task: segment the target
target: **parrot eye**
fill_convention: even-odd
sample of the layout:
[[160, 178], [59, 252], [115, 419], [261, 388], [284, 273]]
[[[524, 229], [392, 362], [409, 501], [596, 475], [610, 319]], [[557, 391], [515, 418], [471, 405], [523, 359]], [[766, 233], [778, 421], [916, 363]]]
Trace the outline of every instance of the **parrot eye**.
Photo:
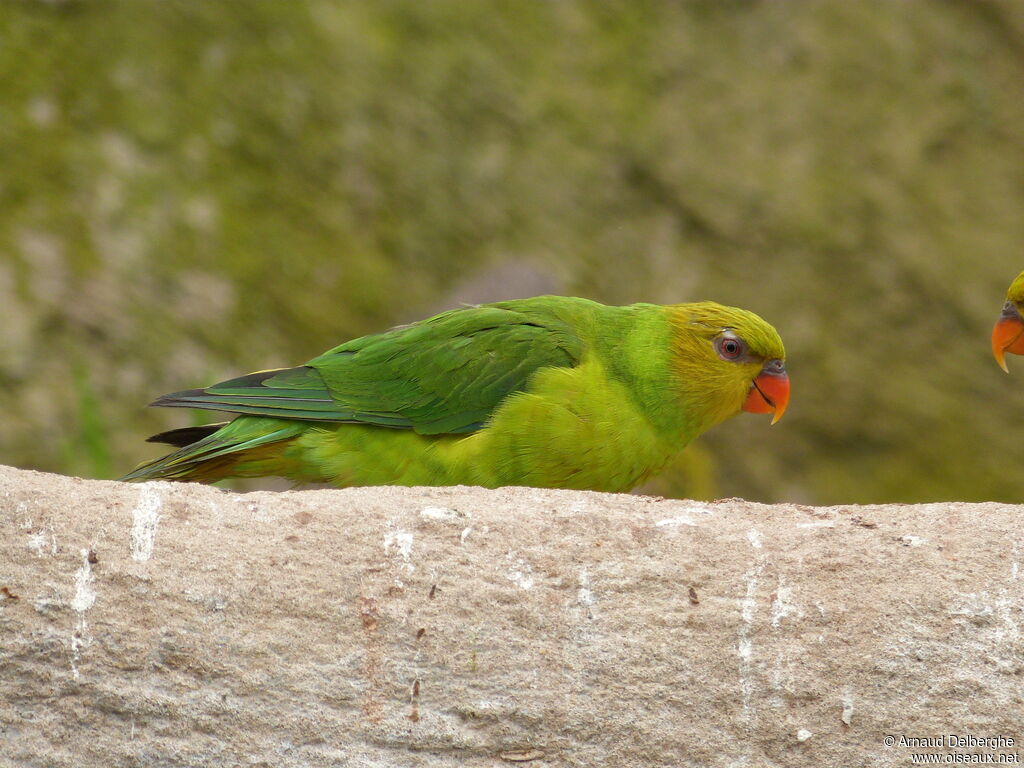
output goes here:
[[729, 335], [723, 335], [715, 340], [715, 348], [720, 358], [726, 361], [735, 361], [745, 354], [746, 347], [743, 341], [737, 337]]

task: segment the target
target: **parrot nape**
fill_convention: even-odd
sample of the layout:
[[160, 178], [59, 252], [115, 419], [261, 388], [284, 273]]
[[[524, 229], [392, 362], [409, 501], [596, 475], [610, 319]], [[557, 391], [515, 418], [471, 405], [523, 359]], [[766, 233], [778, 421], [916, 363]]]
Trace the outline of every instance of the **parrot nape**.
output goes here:
[[210, 386], [164, 395], [151, 405], [219, 410], [239, 414], [230, 422], [166, 431], [148, 440], [178, 447], [174, 452], [138, 467], [122, 480], [164, 479], [209, 482], [231, 477], [284, 476], [298, 484], [527, 486], [620, 492], [629, 490], [656, 472], [700, 433], [744, 410], [782, 417], [790, 392], [782, 341], [774, 328], [752, 312], [708, 302], [669, 305], [639, 304], [616, 307], [572, 297], [543, 296], [455, 309], [416, 323], [349, 341], [298, 367], [257, 372]]
[[1004, 356], [1007, 352], [1020, 355], [1024, 353], [1024, 320], [1021, 315], [1024, 310], [1024, 271], [1010, 285], [1002, 311], [992, 331], [992, 351], [997, 362], [1004, 371], [1009, 372]]

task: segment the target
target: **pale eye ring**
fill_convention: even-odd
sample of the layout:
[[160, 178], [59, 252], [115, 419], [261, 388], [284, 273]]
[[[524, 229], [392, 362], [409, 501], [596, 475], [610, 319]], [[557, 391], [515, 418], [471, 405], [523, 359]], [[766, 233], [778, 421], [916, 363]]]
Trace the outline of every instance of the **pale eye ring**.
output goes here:
[[733, 336], [723, 336], [716, 339], [715, 343], [716, 351], [721, 359], [728, 361], [734, 361], [739, 359], [745, 352], [745, 343], [740, 339]]

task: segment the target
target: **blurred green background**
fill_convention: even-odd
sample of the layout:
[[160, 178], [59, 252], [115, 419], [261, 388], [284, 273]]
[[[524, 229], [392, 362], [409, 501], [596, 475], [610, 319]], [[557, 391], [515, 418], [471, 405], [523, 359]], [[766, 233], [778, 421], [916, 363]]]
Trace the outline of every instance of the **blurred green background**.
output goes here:
[[0, 463], [94, 477], [115, 477], [162, 450], [141, 441], [152, 432], [191, 423], [187, 411], [144, 408], [156, 395], [267, 367], [298, 364], [338, 342], [459, 304], [554, 291], [615, 303], [714, 300], [755, 310], [777, 326], [787, 345], [794, 398], [781, 424], [745, 415], [714, 429], [646, 491], [671, 495], [828, 503], [954, 499], [1023, 501], [1024, 361], [1013, 357], [1008, 377], [991, 360], [987, 338], [1009, 283], [1024, 263], [1024, 4], [1008, 2], [575, 2], [279, 2], [69, 1], [0, 6]]

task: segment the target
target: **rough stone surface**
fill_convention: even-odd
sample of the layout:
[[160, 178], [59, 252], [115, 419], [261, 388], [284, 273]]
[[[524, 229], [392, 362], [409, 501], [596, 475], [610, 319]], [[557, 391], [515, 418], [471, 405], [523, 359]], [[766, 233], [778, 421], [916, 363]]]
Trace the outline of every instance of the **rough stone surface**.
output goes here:
[[[1024, 591], [1022, 507], [984, 504], [812, 508], [725, 500], [709, 504], [633, 496], [523, 489], [383, 488], [237, 495], [202, 486], [100, 482], [0, 468], [0, 766], [536, 766], [906, 766], [914, 752], [1024, 755]], [[888, 748], [883, 739], [947, 736], [1015, 738], [1015, 747]]]

